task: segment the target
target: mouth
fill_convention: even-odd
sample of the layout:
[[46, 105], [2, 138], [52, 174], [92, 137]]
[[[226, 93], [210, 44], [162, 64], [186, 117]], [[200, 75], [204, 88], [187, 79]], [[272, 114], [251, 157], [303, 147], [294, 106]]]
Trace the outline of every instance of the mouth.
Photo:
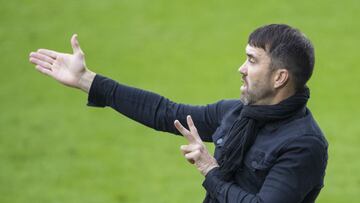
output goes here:
[[243, 92], [244, 93], [247, 89], [247, 85], [246, 78], [244, 77], [242, 77], [242, 83], [243, 83], [240, 89], [242, 93]]
[[246, 87], [247, 86], [247, 82], [245, 77], [242, 77], [242, 80], [241, 80], [243, 84], [242, 86]]

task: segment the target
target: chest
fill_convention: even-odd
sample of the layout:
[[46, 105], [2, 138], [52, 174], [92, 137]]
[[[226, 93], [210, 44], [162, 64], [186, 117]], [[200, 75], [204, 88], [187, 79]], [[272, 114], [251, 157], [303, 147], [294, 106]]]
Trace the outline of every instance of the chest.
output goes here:
[[[276, 160], [276, 155], [279, 143], [275, 138], [279, 135], [265, 129], [261, 129], [258, 134], [255, 142], [248, 152], [246, 154], [244, 161], [244, 169], [238, 172], [235, 176], [235, 182], [240, 186], [249, 192], [255, 193], [259, 191], [264, 182], [267, 175], [274, 164]], [[229, 117], [219, 126], [213, 135], [213, 141], [215, 145], [215, 152], [214, 157], [219, 160], [226, 144], [226, 140], [229, 135], [229, 131], [233, 126], [235, 118]]]

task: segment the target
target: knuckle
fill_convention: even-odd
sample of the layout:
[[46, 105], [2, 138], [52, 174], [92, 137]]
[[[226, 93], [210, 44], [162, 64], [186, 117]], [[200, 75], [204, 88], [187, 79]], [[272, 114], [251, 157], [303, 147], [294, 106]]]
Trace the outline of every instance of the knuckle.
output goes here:
[[196, 150], [203, 150], [203, 146], [200, 144], [196, 144]]
[[201, 155], [200, 151], [196, 151], [194, 154], [193, 160], [194, 158], [194, 160], [198, 160]]
[[204, 146], [202, 144], [198, 143], [197, 142], [194, 146], [194, 150], [199, 150], [200, 151], [204, 149]]

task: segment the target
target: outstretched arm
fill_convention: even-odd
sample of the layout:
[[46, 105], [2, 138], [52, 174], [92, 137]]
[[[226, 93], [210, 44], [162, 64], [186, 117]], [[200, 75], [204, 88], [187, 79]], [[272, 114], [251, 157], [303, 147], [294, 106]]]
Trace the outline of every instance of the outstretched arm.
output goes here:
[[234, 103], [234, 101], [224, 101], [205, 106], [194, 106], [175, 103], [159, 95], [150, 92], [120, 84], [108, 78], [96, 74], [88, 69], [86, 66], [84, 54], [80, 47], [76, 34], [71, 37], [71, 45], [73, 50], [72, 54], [56, 52], [52, 50], [40, 49], [36, 52], [30, 53], [29, 59], [31, 63], [35, 64], [38, 71], [53, 78], [57, 81], [67, 86], [75, 88], [81, 89], [89, 94], [89, 105], [101, 107], [109, 106], [128, 117], [156, 130], [164, 131], [179, 134], [173, 125], [173, 120], [178, 119], [183, 123], [186, 119], [186, 115], [192, 115], [196, 123], [198, 123], [198, 129], [201, 134], [204, 141], [212, 141], [211, 136], [219, 125], [222, 118], [225, 113]]
[[178, 134], [178, 132], [173, 124], [174, 120], [177, 119], [185, 124], [187, 115], [191, 115], [196, 123], [202, 139], [204, 141], [212, 141], [212, 135], [219, 125], [224, 115], [233, 105], [239, 103], [235, 100], [224, 100], [213, 104], [198, 106], [180, 104], [172, 101], [160, 95], [144, 90], [132, 87], [130, 87], [100, 75], [96, 75], [91, 87], [89, 94], [89, 101], [88, 105], [92, 106], [103, 107], [109, 106], [120, 113], [140, 123], [157, 130]]
[[35, 52], [31, 52], [29, 58], [30, 62], [36, 65], [35, 68], [40, 72], [53, 78], [64, 85], [80, 89], [86, 92], [89, 92], [92, 83], [96, 74], [89, 70], [86, 66], [84, 54], [80, 47], [76, 34], [74, 34], [71, 39], [71, 45], [73, 50], [72, 54], [56, 52], [56, 51], [45, 49], [40, 49]]

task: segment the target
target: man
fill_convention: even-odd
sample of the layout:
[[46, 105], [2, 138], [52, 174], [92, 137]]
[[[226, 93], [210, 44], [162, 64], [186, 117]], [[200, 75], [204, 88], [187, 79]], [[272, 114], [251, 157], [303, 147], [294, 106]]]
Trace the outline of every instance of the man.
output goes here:
[[[68, 86], [81, 89], [89, 94], [88, 105], [102, 107], [109, 106], [132, 119], [157, 130], [165, 131], [176, 134], [180, 133], [190, 141], [188, 145], [181, 146], [181, 150], [188, 161], [196, 166], [205, 178], [203, 185], [207, 192], [204, 202], [262, 202], [281, 203], [314, 202], [322, 187], [327, 163], [327, 142], [306, 105], [309, 97], [309, 90], [306, 85], [313, 72], [314, 60], [314, 50], [310, 41], [298, 30], [287, 25], [273, 24], [258, 28], [250, 35], [246, 49], [247, 59], [239, 69], [243, 81], [240, 100], [224, 100], [205, 106], [194, 106], [175, 103], [157, 94], [120, 84], [112, 80], [92, 72], [86, 68], [83, 52], [80, 47], [75, 34], [71, 40], [73, 55], [42, 49], [30, 54], [30, 62], [36, 65], [37, 70]], [[214, 142], [216, 147], [214, 156], [210, 155], [203, 142]]]

